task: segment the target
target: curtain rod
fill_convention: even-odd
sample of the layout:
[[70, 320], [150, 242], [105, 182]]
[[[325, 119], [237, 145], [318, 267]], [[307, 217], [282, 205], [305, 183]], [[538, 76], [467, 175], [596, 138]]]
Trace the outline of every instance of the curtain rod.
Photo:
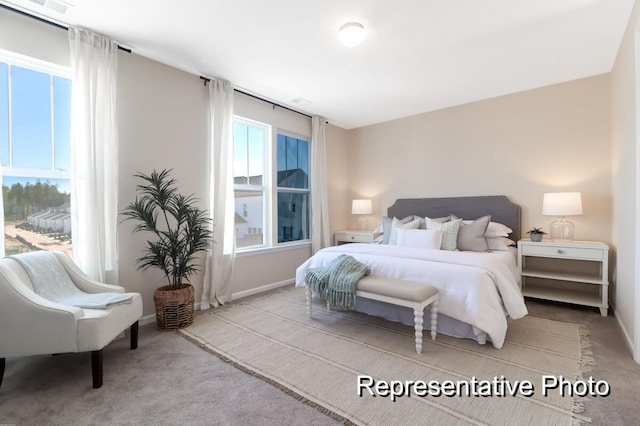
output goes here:
[[[250, 97], [264, 102], [272, 105], [274, 108], [277, 107], [302, 115], [309, 118], [312, 118], [312, 116], [303, 112], [293, 109], [283, 105], [279, 104], [267, 99], [258, 96], [244, 91], [236, 88], [234, 88], [234, 91]], [[203, 80], [205, 86], [210, 82], [210, 78], [200, 76], [200, 79]]]
[[[27, 12], [4, 4], [0, 4], [0, 7], [13, 12], [21, 15], [27, 17], [63, 30], [68, 31], [69, 27], [58, 23], [33, 14]], [[132, 50], [118, 45], [118, 49], [126, 52], [131, 54]]]

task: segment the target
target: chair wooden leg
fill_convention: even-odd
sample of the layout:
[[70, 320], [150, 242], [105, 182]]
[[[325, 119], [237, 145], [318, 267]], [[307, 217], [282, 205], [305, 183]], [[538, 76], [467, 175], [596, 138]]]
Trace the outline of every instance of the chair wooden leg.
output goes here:
[[130, 330], [130, 349], [137, 349], [138, 343], [138, 332], [139, 324], [137, 320], [135, 323], [131, 325]]
[[93, 388], [96, 389], [101, 387], [103, 383], [103, 349], [91, 352], [92, 368], [93, 384]]
[[1, 387], [3, 379], [5, 368], [5, 358], [0, 358], [0, 387]]

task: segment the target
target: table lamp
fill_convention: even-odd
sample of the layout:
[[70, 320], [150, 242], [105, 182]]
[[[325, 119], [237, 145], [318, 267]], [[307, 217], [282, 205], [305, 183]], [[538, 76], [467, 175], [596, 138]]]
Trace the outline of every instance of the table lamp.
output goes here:
[[360, 215], [358, 219], [358, 230], [367, 230], [367, 220], [366, 215], [372, 214], [372, 204], [371, 200], [367, 199], [354, 199], [352, 203], [352, 214]]
[[565, 216], [582, 215], [583, 211], [580, 192], [562, 192], [558, 193], [544, 193], [542, 214], [550, 216], [559, 216], [558, 220], [554, 221], [550, 224], [550, 235], [552, 240], [561, 241], [569, 241], [573, 240], [574, 230], [574, 224], [564, 218]]

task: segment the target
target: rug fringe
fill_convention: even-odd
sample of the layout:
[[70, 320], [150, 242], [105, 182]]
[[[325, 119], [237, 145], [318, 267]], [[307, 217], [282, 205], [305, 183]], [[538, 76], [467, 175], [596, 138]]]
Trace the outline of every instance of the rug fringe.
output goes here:
[[214, 350], [205, 344], [177, 329], [177, 333], [192, 343], [209, 353], [215, 356], [224, 362], [240, 370], [249, 375], [257, 378], [275, 387], [286, 394], [303, 403], [317, 410], [323, 414], [331, 418], [340, 422], [346, 426], [357, 426], [357, 424], [349, 420], [329, 409], [315, 402], [284, 386], [272, 379], [256, 372]]
[[[595, 364], [595, 361], [593, 357], [592, 345], [592, 341], [589, 335], [589, 329], [583, 325], [579, 325], [579, 336], [581, 351], [581, 355], [577, 374], [575, 380], [583, 380], [586, 373], [590, 372]], [[591, 423], [591, 419], [592, 418], [580, 415], [585, 409], [585, 403], [591, 400], [586, 396], [584, 397], [576, 397], [572, 404], [571, 426], [580, 426], [586, 423]]]

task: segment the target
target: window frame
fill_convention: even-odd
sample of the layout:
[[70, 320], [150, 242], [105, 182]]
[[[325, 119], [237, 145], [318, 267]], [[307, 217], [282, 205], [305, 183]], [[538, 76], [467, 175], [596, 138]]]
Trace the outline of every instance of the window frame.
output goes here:
[[[55, 150], [54, 99], [54, 89], [53, 78], [57, 77], [66, 79], [72, 82], [72, 73], [70, 68], [53, 63], [30, 57], [2, 49], [0, 49], [0, 62], [8, 65], [7, 73], [8, 95], [8, 123], [9, 165], [2, 166], [2, 175], [9, 177], [22, 177], [26, 176], [41, 179], [71, 179], [71, 170], [67, 171], [59, 170], [55, 168]], [[11, 74], [10, 67], [15, 66], [50, 75], [49, 76], [50, 110], [51, 130], [51, 142], [52, 160], [50, 169], [19, 167], [13, 167], [12, 111], [11, 104], [12, 99], [11, 82]]]
[[[277, 230], [278, 211], [277, 210], [278, 203], [277, 202], [278, 193], [307, 194], [309, 208], [308, 212], [309, 222], [308, 230], [306, 239], [297, 240], [282, 242], [277, 242], [277, 232], [274, 232], [274, 246], [308, 244], [311, 242], [311, 217], [312, 213], [311, 206], [311, 189], [312, 185], [310, 173], [311, 169], [310, 155], [311, 151], [311, 138], [300, 134], [283, 129], [277, 128], [275, 132], [274, 152], [276, 152], [273, 172], [275, 185], [273, 190], [274, 194], [274, 204], [275, 208], [273, 222], [273, 229]], [[290, 137], [306, 141], [308, 144], [307, 166], [309, 171], [307, 188], [301, 188], [281, 187], [277, 185], [277, 175], [278, 171], [277, 158], [277, 139], [279, 135]]]
[[[311, 137], [284, 129], [261, 121], [251, 119], [234, 113], [233, 119], [234, 127], [237, 122], [248, 125], [253, 125], [267, 128], [264, 153], [263, 190], [263, 244], [244, 247], [236, 247], [236, 252], [241, 255], [249, 255], [267, 251], [276, 251], [292, 249], [311, 244], [311, 217], [312, 213], [311, 204], [311, 196], [312, 180], [309, 172], [308, 188], [290, 188], [277, 186], [277, 135], [282, 135], [304, 140], [309, 144], [308, 167], [310, 172], [312, 166], [310, 161], [311, 147]], [[309, 228], [307, 238], [302, 240], [278, 242], [277, 226], [278, 222], [277, 202], [278, 192], [302, 193], [307, 194], [309, 206]], [[235, 202], [235, 191], [252, 190], [256, 186], [240, 184], [236, 185], [234, 180], [234, 204]], [[231, 177], [235, 180], [235, 171]]]
[[[233, 119], [233, 127], [238, 123], [245, 125], [262, 128], [264, 132], [265, 138], [263, 149], [263, 178], [262, 185], [242, 184], [233, 183], [234, 197], [234, 204], [236, 191], [257, 192], [261, 192], [262, 196], [262, 210], [263, 240], [262, 244], [243, 247], [238, 247], [236, 242], [236, 252], [256, 250], [262, 249], [270, 247], [271, 235], [271, 231], [266, 213], [271, 207], [271, 201], [269, 196], [271, 183], [271, 175], [269, 172], [269, 167], [271, 155], [271, 138], [272, 126], [266, 123], [264, 123], [234, 114]], [[232, 179], [235, 179], [235, 169], [233, 173]], [[247, 167], [247, 172], [249, 175], [249, 170]], [[234, 234], [235, 232], [235, 223], [234, 225]], [[235, 146], [235, 138], [234, 140], [234, 148]]]

